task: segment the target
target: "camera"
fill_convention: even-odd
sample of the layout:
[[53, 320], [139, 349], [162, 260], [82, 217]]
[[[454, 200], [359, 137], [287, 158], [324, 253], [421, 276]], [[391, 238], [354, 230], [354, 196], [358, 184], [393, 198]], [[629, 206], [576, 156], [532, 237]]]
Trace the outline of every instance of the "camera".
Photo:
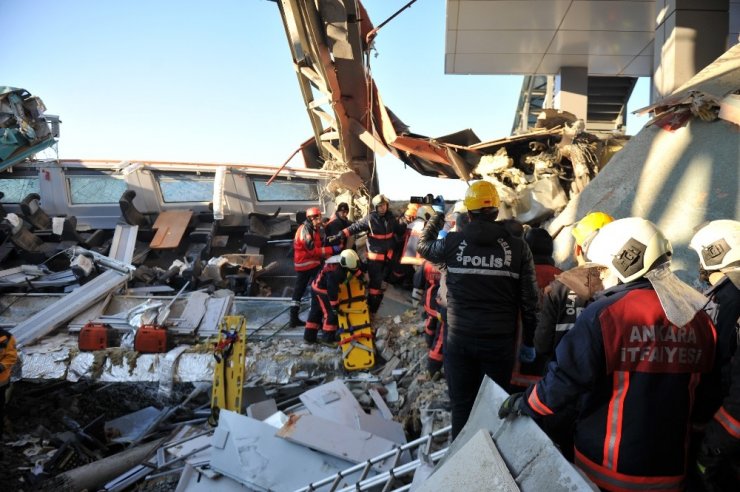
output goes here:
[[421, 204], [430, 205], [432, 204], [434, 200], [434, 196], [430, 193], [422, 197], [418, 196], [411, 196], [409, 201], [410, 203]]

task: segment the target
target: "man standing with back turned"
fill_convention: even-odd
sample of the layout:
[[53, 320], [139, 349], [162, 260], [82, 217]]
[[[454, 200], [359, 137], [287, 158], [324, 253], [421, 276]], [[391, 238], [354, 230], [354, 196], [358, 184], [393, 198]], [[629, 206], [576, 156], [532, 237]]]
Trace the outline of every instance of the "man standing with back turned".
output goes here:
[[537, 309], [538, 295], [532, 254], [524, 241], [511, 235], [503, 224], [496, 221], [500, 201], [494, 186], [486, 181], [477, 181], [468, 188], [464, 201], [471, 221], [458, 232], [450, 232], [446, 237], [436, 239], [444, 221], [444, 200], [439, 195], [432, 204], [436, 215], [426, 224], [417, 250], [422, 257], [434, 263], [446, 265], [447, 307], [448, 332], [444, 360], [445, 374], [452, 406], [452, 435], [454, 439], [467, 421], [484, 375], [487, 375], [503, 388], [508, 386], [513, 369], [517, 319], [521, 312], [524, 348], [532, 352], [533, 337], [537, 322]]

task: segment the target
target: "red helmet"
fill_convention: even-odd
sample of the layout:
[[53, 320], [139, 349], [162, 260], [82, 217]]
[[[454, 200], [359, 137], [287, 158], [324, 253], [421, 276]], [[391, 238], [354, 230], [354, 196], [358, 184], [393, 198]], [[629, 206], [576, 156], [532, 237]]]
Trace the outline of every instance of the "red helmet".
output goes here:
[[307, 218], [311, 218], [317, 216], [321, 216], [321, 212], [319, 208], [317, 207], [310, 207], [306, 210], [306, 214]]

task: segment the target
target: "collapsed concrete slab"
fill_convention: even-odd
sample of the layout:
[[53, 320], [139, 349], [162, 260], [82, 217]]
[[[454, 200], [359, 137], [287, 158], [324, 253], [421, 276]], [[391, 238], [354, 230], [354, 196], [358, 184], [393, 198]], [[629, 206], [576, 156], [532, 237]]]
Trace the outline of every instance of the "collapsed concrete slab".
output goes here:
[[[438, 472], [447, 477], [455, 473], [467, 473], [480, 464], [455, 459], [456, 454], [463, 451], [469, 441], [482, 430], [490, 433], [497, 448], [504, 460], [509, 472], [522, 492], [547, 490], [551, 492], [578, 490], [599, 490], [561, 455], [552, 442], [531, 419], [524, 417], [512, 420], [498, 419], [497, 410], [508, 395], [505, 391], [489, 378], [485, 377], [477, 396], [473, 409], [466, 425], [450, 446], [447, 454], [439, 463], [431, 477], [424, 481], [435, 483]], [[449, 466], [454, 470], [446, 470]]]
[[471, 492], [476, 491], [484, 492], [492, 490], [513, 492], [519, 490], [489, 434], [486, 430], [480, 429], [455, 455], [450, 457], [449, 461], [434, 474], [434, 479], [426, 481], [420, 488], [416, 489], [417, 492], [432, 492], [438, 490], [460, 489]]
[[[576, 198], [572, 200], [548, 228], [555, 238], [555, 259], [561, 266], [570, 267], [573, 242], [570, 231], [575, 222], [591, 211], [603, 211], [617, 218], [639, 216], [655, 222], [673, 243], [673, 269], [684, 281], [696, 281], [698, 260], [695, 253], [686, 247], [696, 227], [709, 220], [740, 218], [740, 201], [738, 197], [740, 178], [738, 163], [740, 159], [740, 127], [716, 117], [719, 108], [715, 105], [710, 116], [696, 117], [690, 109], [675, 114], [676, 121], [644, 128], [626, 145]], [[692, 79], [677, 93], [677, 97], [660, 108], [683, 104], [689, 91], [719, 98], [740, 90], [740, 46], [732, 49]]]

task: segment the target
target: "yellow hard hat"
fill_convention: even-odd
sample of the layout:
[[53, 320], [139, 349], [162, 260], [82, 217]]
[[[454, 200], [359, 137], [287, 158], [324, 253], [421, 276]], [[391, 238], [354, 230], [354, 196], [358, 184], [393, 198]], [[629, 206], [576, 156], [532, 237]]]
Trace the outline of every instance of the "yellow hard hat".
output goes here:
[[474, 212], [486, 208], [498, 208], [500, 204], [500, 199], [494, 186], [490, 182], [481, 180], [471, 184], [467, 190], [464, 200], [464, 204], [468, 211]]
[[406, 210], [404, 214], [408, 217], [415, 218], [417, 214], [417, 211], [419, 207], [419, 204], [413, 203], [409, 203]]
[[596, 232], [605, 225], [614, 221], [614, 218], [603, 212], [592, 212], [587, 215], [577, 222], [572, 231], [572, 234], [575, 239], [577, 245], [583, 247], [585, 242]]

